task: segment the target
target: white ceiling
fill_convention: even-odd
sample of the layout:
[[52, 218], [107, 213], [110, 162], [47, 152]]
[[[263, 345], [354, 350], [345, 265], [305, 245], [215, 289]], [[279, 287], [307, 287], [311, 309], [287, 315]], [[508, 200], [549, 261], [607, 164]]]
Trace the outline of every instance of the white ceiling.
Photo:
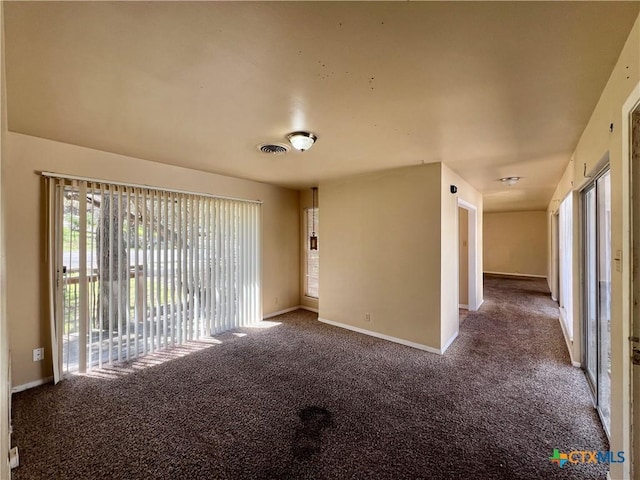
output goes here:
[[[442, 161], [485, 194], [485, 211], [540, 209], [545, 208], [612, 70], [637, 15], [640, 2], [442, 2], [258, 2], [5, 2], [6, 58], [9, 130], [160, 162], [302, 189], [324, 180], [379, 170]], [[285, 134], [297, 129], [313, 130], [320, 138], [311, 150], [274, 157], [257, 152], [256, 145], [262, 142], [286, 142]], [[514, 175], [524, 177], [518, 185], [506, 188], [496, 179]]]

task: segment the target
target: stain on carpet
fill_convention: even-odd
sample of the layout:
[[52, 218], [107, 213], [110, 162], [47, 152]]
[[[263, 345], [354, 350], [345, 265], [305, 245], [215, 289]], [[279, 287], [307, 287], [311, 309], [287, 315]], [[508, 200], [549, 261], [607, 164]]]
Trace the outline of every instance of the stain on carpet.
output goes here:
[[328, 410], [322, 407], [314, 406], [307, 406], [298, 413], [302, 424], [297, 427], [293, 444], [293, 457], [300, 460], [307, 460], [320, 450], [322, 438], [322, 431], [332, 425], [332, 415]]

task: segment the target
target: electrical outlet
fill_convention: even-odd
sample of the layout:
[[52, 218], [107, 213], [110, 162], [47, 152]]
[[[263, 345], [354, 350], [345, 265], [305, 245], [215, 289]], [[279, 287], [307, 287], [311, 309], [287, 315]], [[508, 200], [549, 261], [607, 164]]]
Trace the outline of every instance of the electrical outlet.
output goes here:
[[42, 361], [44, 357], [44, 349], [45, 348], [41, 347], [33, 350], [33, 361], [35, 362]]
[[365, 313], [365, 322], [371, 322], [371, 314], [369, 313]]

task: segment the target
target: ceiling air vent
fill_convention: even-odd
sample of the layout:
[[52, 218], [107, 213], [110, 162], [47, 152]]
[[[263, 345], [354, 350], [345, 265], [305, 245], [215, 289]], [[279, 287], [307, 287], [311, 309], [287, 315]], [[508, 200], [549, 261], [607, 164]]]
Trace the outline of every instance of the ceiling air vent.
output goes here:
[[290, 149], [286, 145], [278, 144], [258, 144], [258, 149], [263, 153], [276, 155], [280, 155], [285, 153]]

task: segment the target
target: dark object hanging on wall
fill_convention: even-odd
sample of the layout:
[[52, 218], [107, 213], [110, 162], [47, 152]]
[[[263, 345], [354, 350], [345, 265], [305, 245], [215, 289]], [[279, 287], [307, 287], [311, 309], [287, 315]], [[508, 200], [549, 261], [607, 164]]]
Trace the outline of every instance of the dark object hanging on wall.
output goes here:
[[456, 194], [458, 190], [456, 185], [450, 185], [450, 190], [451, 194]]
[[316, 213], [316, 207], [317, 187], [312, 187], [312, 234], [310, 238], [310, 250], [318, 250], [318, 238], [316, 235], [316, 221], [315, 217]]

